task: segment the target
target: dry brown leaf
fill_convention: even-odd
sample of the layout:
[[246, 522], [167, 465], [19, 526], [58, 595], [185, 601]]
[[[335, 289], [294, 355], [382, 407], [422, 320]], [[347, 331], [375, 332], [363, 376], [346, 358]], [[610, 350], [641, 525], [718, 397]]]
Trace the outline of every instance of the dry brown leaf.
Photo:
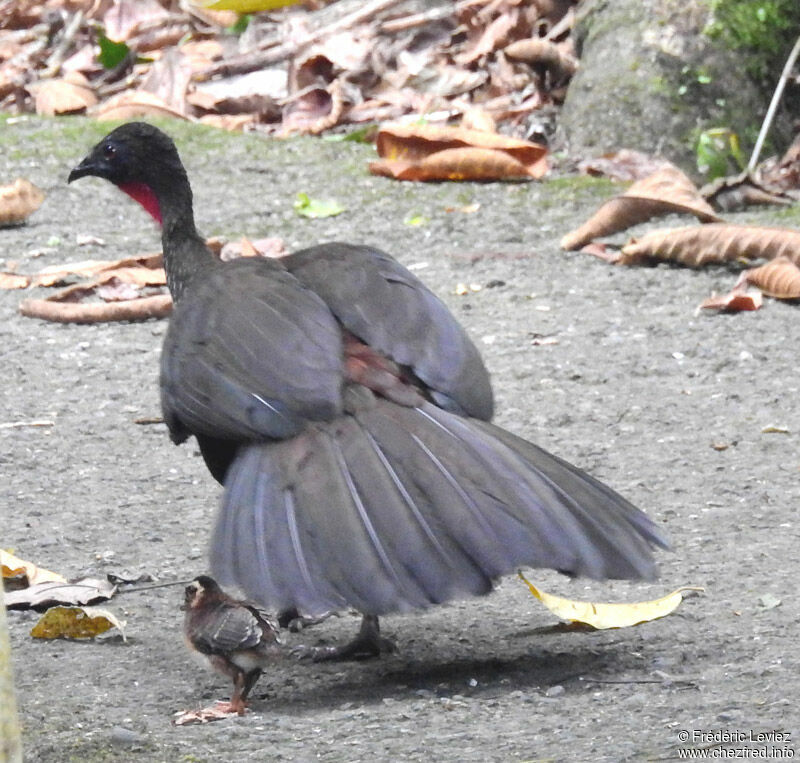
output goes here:
[[699, 306], [700, 309], [714, 309], [727, 312], [752, 311], [757, 310], [762, 306], [763, 300], [761, 293], [753, 290], [746, 291], [736, 288], [725, 295], [715, 295], [703, 301]]
[[109, 39], [118, 42], [127, 41], [137, 30], [145, 25], [151, 26], [162, 23], [169, 18], [169, 13], [155, 0], [116, 0], [103, 16], [103, 24], [105, 33]]
[[14, 273], [2, 272], [0, 275], [0, 289], [19, 289], [28, 287], [30, 285], [31, 277]]
[[43, 610], [56, 605], [73, 605], [82, 606], [110, 599], [117, 592], [117, 586], [106, 579], [85, 578], [69, 582], [51, 581], [40, 582], [21, 590], [5, 593], [5, 602], [8, 609], [30, 609]]
[[190, 710], [178, 711], [174, 714], [172, 722], [176, 726], [200, 724], [204, 724], [233, 717], [238, 717], [237, 712], [231, 710], [229, 702], [218, 701], [215, 705], [197, 710]]
[[526, 173], [532, 177], [542, 177], [547, 171], [546, 157], [547, 151], [546, 147], [536, 143], [484, 131], [453, 127], [440, 127], [428, 125], [383, 125], [377, 135], [376, 145], [378, 154], [383, 159], [414, 161], [441, 150], [468, 147], [497, 150], [512, 156], [526, 168]]
[[619, 151], [611, 152], [598, 157], [587, 159], [579, 163], [578, 168], [580, 172], [597, 177], [603, 176], [618, 181], [626, 182], [644, 179], [666, 166], [674, 166], [666, 160], [637, 151], [629, 149], [620, 149]]
[[50, 79], [28, 87], [34, 98], [36, 113], [43, 116], [54, 116], [58, 115], [82, 113], [86, 111], [97, 103], [97, 98], [89, 87], [64, 79]]
[[622, 248], [619, 264], [632, 265], [650, 261], [670, 261], [691, 267], [697, 267], [710, 263], [719, 263], [743, 258], [752, 259], [772, 259], [783, 256], [794, 262], [800, 262], [800, 232], [788, 229], [737, 225], [721, 223], [712, 223], [707, 225], [675, 229], [653, 231], [637, 239], [633, 239]]
[[207, 114], [201, 117], [197, 120], [202, 124], [233, 132], [243, 132], [249, 127], [258, 123], [258, 119], [257, 115], [251, 114]]
[[673, 213], [686, 213], [694, 215], [703, 222], [714, 222], [720, 220], [712, 208], [702, 197], [690, 179], [676, 167], [669, 165], [658, 170], [651, 175], [634, 183], [624, 193], [605, 202], [586, 223], [562, 238], [560, 245], [564, 250], [574, 250], [595, 239], [610, 235], [658, 216]]
[[244, 238], [237, 242], [230, 242], [223, 245], [218, 255], [222, 261], [229, 261], [244, 256], [258, 256], [276, 258], [284, 256], [288, 253], [281, 238], [277, 237], [270, 237], [261, 239], [251, 240]]
[[18, 178], [11, 184], [0, 187], [0, 227], [10, 225], [19, 224], [40, 207], [46, 195], [36, 186], [28, 180], [23, 178]]
[[578, 67], [578, 62], [573, 56], [563, 51], [562, 46], [558, 44], [543, 38], [531, 38], [514, 42], [505, 47], [503, 51], [509, 59], [523, 62], [533, 65], [541, 65], [549, 71], [553, 81], [557, 82], [574, 74]]
[[496, 122], [490, 113], [484, 109], [479, 107], [470, 107], [464, 111], [461, 120], [460, 126], [465, 129], [476, 130], [484, 132], [496, 133]]
[[0, 274], [0, 288], [23, 288], [27, 286], [40, 286], [49, 287], [59, 284], [69, 276], [80, 276], [94, 278], [101, 282], [105, 278], [115, 276], [127, 282], [142, 286], [157, 286], [167, 284], [161, 253], [121, 259], [116, 261], [98, 260], [89, 260], [73, 263], [46, 267], [34, 275], [24, 275], [13, 273]]
[[190, 40], [182, 43], [180, 47], [181, 52], [187, 65], [192, 72], [199, 71], [208, 66], [214, 61], [221, 59], [224, 54], [224, 47], [218, 40], [212, 39], [205, 39], [203, 40]]
[[140, 92], [147, 92], [157, 97], [170, 108], [183, 115], [187, 115], [187, 90], [191, 75], [191, 69], [178, 48], [170, 48], [159, 59], [150, 66], [147, 74], [143, 79], [140, 86]]
[[385, 160], [369, 163], [369, 169], [373, 174], [391, 177], [401, 180], [424, 181], [449, 180], [472, 180], [476, 181], [531, 177], [529, 169], [512, 156], [497, 150], [468, 147], [442, 150], [415, 161], [397, 160]]
[[10, 579], [18, 579], [21, 585], [15, 585], [14, 588], [24, 588], [44, 582], [64, 582], [65, 578], [59, 574], [37, 566], [5, 550], [0, 549], [0, 564], [3, 580]]
[[121, 93], [105, 102], [92, 112], [92, 116], [99, 121], [125, 121], [145, 117], [171, 117], [186, 120], [187, 116], [173, 109], [153, 94], [142, 91], [134, 91]]
[[768, 296], [779, 299], [800, 299], [800, 268], [793, 262], [785, 257], [778, 257], [759, 267], [746, 270], [741, 276], [735, 288], [748, 284], [755, 286]]
[[520, 21], [519, 9], [513, 8], [495, 18], [489, 25], [484, 28], [479, 38], [464, 52], [456, 56], [456, 62], [462, 65], [471, 64], [479, 58], [490, 53], [498, 48], [502, 48], [510, 39], [514, 29]]
[[770, 204], [777, 205], [791, 205], [794, 201], [783, 194], [781, 189], [771, 189], [761, 182], [757, 173], [743, 172], [736, 176], [720, 178], [702, 187], [699, 192], [715, 209], [725, 212], [730, 212], [740, 210], [749, 206]]
[[612, 248], [601, 242], [592, 242], [583, 246], [580, 251], [583, 253], [591, 255], [603, 260], [611, 264], [616, 264], [621, 256], [620, 249]]

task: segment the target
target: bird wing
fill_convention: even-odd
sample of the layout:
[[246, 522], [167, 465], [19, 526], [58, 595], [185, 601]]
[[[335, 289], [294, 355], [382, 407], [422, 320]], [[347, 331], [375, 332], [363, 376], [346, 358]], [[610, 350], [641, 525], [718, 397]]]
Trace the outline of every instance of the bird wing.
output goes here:
[[162, 352], [161, 373], [162, 410], [174, 440], [179, 443], [192, 433], [224, 441], [246, 441], [294, 437], [309, 420], [331, 419], [341, 411], [342, 348], [341, 329], [323, 301], [278, 264], [262, 258], [246, 258], [217, 267], [190, 284], [172, 316]]
[[343, 326], [374, 350], [411, 369], [429, 389], [432, 399], [445, 410], [486, 420], [493, 416], [493, 398], [489, 376], [477, 349], [464, 330], [441, 300], [407, 269], [386, 253], [369, 247], [342, 243], [327, 243], [299, 251], [283, 259], [287, 269], [321, 298]]
[[201, 630], [194, 634], [194, 643], [202, 653], [224, 653], [238, 650], [255, 648], [261, 642], [263, 631], [258, 618], [245, 606], [225, 602], [221, 602], [209, 608], [205, 615]]

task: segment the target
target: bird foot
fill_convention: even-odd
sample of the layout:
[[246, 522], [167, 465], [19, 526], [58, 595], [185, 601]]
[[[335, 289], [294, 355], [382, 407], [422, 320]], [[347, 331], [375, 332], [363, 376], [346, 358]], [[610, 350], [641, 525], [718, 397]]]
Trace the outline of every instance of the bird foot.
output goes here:
[[243, 702], [239, 704], [230, 701], [218, 700], [211, 706], [197, 710], [189, 710], [179, 711], [175, 713], [172, 721], [173, 725], [180, 725], [203, 724], [245, 714], [245, 706]]
[[362, 621], [361, 627], [357, 636], [348, 643], [337, 646], [298, 646], [291, 652], [299, 659], [309, 659], [315, 662], [353, 660], [360, 660], [372, 658], [397, 651], [396, 643], [380, 635], [377, 617], [365, 616]]
[[313, 617], [300, 615], [296, 609], [283, 611], [278, 617], [279, 626], [288, 630], [293, 633], [297, 633], [307, 628], [321, 623], [333, 616], [340, 616], [337, 611], [330, 611], [318, 616]]

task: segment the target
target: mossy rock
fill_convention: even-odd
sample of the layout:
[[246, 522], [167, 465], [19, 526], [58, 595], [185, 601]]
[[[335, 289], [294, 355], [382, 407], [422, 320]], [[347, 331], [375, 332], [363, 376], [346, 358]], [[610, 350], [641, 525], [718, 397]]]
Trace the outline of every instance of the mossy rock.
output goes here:
[[[695, 145], [700, 131], [723, 127], [737, 134], [744, 153], [748, 153], [754, 143], [781, 67], [800, 28], [800, 21], [769, 50], [743, 49], [748, 39], [726, 33], [723, 10], [742, 0], [586, 0], [581, 6], [575, 34], [582, 65], [570, 84], [560, 120], [573, 155], [595, 155], [624, 147], [661, 154], [695, 174]], [[792, 116], [798, 116], [798, 92], [787, 91], [772, 134], [773, 145], [782, 150], [788, 143]], [[784, 24], [791, 22], [794, 11], [782, 11]], [[795, 103], [795, 115], [786, 105]], [[786, 0], [769, 0], [777, 6]]]

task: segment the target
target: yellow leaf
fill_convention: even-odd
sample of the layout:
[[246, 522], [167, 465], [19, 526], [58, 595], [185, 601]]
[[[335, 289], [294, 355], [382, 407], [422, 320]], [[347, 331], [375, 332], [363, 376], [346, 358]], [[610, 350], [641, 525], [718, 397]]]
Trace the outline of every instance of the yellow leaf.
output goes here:
[[194, 0], [195, 4], [208, 9], [215, 10], [231, 10], [241, 13], [253, 13], [261, 11], [266, 11], [297, 4], [301, 1], [299, 0]]
[[45, 639], [64, 638], [77, 639], [92, 638], [113, 628], [117, 628], [125, 640], [123, 625], [110, 611], [93, 607], [78, 607], [56, 606], [47, 610], [38, 621], [31, 631], [31, 637]]
[[38, 567], [32, 563], [24, 560], [7, 551], [0, 549], [0, 564], [3, 578], [12, 578], [24, 575], [28, 578], [28, 585], [33, 585], [38, 583], [51, 581], [64, 582], [66, 579], [59, 574], [43, 568]]
[[699, 587], [682, 587], [661, 598], [650, 601], [631, 603], [599, 603], [575, 601], [552, 595], [538, 589], [519, 572], [519, 577], [527, 584], [533, 595], [562, 620], [586, 624], [596, 629], [620, 628], [631, 626], [663, 617], [675, 610], [681, 602], [683, 591], [704, 591]]

